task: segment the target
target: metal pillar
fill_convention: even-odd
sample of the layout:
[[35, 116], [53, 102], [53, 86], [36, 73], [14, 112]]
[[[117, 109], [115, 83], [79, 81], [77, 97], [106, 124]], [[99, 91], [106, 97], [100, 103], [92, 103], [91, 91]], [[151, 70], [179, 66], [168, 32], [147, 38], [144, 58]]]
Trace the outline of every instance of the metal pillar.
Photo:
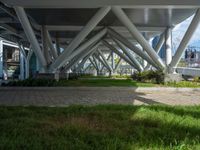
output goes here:
[[102, 59], [108, 68], [111, 74], [113, 71], [112, 67], [111, 67], [106, 59], [103, 54], [99, 49], [98, 52], [100, 55]]
[[48, 31], [49, 30], [46, 30], [47, 40], [49, 47], [51, 51], [51, 53], [54, 59], [56, 59], [58, 56], [57, 51], [54, 46], [52, 42], [51, 37]]
[[85, 63], [89, 58], [89, 56], [90, 58], [93, 53], [92, 51], [91, 53], [87, 55], [87, 56], [83, 58], [80, 64], [78, 65], [77, 70], [78, 71], [80, 71], [82, 67], [83, 67]]
[[78, 56], [77, 57], [76, 59], [75, 59], [66, 66], [66, 68], [67, 70], [71, 68], [79, 61], [85, 57], [90, 54], [90, 55], [93, 54], [99, 45], [101, 43], [94, 43], [96, 44], [87, 49]]
[[111, 58], [112, 68], [114, 72], [115, 66], [114, 53], [112, 50], [111, 54]]
[[166, 53], [165, 62], [167, 66], [171, 63], [172, 57], [172, 31], [170, 27], [166, 29], [165, 34], [165, 45], [166, 47], [165, 52], [166, 52], [165, 55]]
[[56, 43], [57, 55], [60, 55], [61, 51], [60, 53], [60, 47], [58, 35], [56, 32], [56, 39], [55, 37]]
[[120, 58], [115, 67], [114, 71], [118, 71], [117, 70], [122, 62], [122, 59]]
[[109, 7], [103, 7], [99, 9], [99, 10], [91, 19], [86, 25], [80, 32], [73, 40], [65, 50], [59, 56], [55, 61], [52, 66], [54, 68], [59, 68], [59, 67], [64, 65], [67, 61], [66, 62], [66, 57], [68, 57], [79, 45], [85, 38], [95, 27], [104, 17], [110, 10], [112, 8], [108, 6]]
[[4, 79], [3, 78], [3, 42], [4, 41], [0, 40], [0, 78]]
[[25, 58], [24, 57], [26, 56], [24, 56], [22, 51], [20, 50], [19, 54], [20, 52], [20, 80], [24, 80], [25, 78], [24, 63], [25, 65]]
[[126, 55], [135, 65], [137, 68], [137, 70], [142, 71], [143, 71], [143, 67], [141, 65], [137, 60], [126, 48], [122, 43], [114, 39], [113, 38], [114, 41], [119, 47]]
[[134, 52], [139, 56], [145, 60], [149, 63], [156, 68], [157, 68], [159, 69], [152, 59], [144, 52], [139, 48], [138, 47], [134, 45], [125, 38], [120, 34], [113, 30], [114, 29], [109, 28], [108, 31], [111, 36], [116, 39], [122, 43], [127, 47]]
[[[108, 41], [103, 40], [102, 43], [107, 47], [113, 51], [120, 57], [123, 59], [125, 60], [123, 61], [125, 61], [133, 67], [137, 69], [137, 66], [136, 68], [135, 64], [132, 63], [129, 58], [128, 58], [123, 54], [120, 52], [114, 47], [107, 42]], [[139, 70], [138, 69], [138, 71], [139, 71]]]
[[119, 6], [112, 6], [112, 10], [114, 13], [118, 18], [127, 28], [132, 35], [140, 44], [145, 50], [148, 54], [159, 67], [161, 70], [165, 69], [165, 65], [162, 60], [157, 54], [155, 51], [149, 44], [137, 29], [135, 26], [130, 20], [124, 12]]
[[34, 51], [42, 66], [42, 67], [46, 68], [47, 64], [47, 63], [43, 55], [39, 44], [37, 40], [33, 30], [31, 26], [27, 16], [23, 8], [21, 7], [15, 6], [14, 8], [22, 26], [26, 35], [26, 36], [31, 44]]
[[90, 57], [89, 59], [90, 63], [93, 65], [96, 70], [99, 70], [97, 66]]
[[198, 26], [199, 26], [200, 20], [200, 10], [199, 8], [196, 12], [196, 13], [185, 34], [175, 54], [170, 64], [169, 65], [170, 72], [172, 73], [174, 72], [173, 68], [177, 66], [180, 60], [182, 55], [188, 44], [191, 38], [195, 32]]
[[[155, 48], [156, 53], [158, 54], [160, 51], [165, 41], [165, 33], [162, 33], [160, 36], [159, 40]], [[148, 63], [144, 70], [149, 70], [151, 67], [152, 66]]]
[[48, 65], [51, 61], [51, 58], [50, 58], [48, 46], [47, 39], [47, 34], [46, 27], [44, 26], [42, 26], [42, 38], [43, 52], [45, 58]]
[[[107, 33], [107, 29], [104, 29], [100, 31], [94, 36], [83, 44], [78, 48], [71, 54], [70, 55], [65, 57], [65, 62], [68, 62], [69, 61], [77, 55], [78, 55], [82, 52], [92, 44], [99, 40]], [[57, 69], [61, 67], [61, 65], [58, 66], [58, 68], [55, 68], [55, 64], [52, 64], [50, 67], [51, 70], [53, 70]], [[62, 55], [61, 53], [60, 57]]]

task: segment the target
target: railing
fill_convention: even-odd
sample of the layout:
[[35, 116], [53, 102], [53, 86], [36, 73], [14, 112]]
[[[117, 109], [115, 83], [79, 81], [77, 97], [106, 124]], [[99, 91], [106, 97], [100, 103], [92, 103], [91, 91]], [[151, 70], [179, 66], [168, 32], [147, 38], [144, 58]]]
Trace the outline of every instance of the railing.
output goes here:
[[183, 75], [194, 76], [200, 76], [200, 68], [191, 68], [179, 67], [177, 68], [176, 69], [177, 73], [179, 73]]

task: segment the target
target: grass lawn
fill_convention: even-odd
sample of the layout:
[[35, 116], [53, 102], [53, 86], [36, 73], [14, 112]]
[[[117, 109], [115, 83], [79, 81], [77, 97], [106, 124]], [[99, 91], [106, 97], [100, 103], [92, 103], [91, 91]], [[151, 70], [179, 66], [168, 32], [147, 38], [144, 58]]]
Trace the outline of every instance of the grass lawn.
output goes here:
[[59, 108], [41, 107], [8, 107], [0, 106], [0, 149], [21, 149], [35, 150], [46, 149], [57, 149], [88, 150], [92, 149], [97, 150], [111, 150], [122, 149], [120, 150], [135, 149], [153, 150], [157, 149], [182, 150], [190, 149], [195, 150], [200, 150], [200, 106], [181, 107], [181, 106], [172, 107], [168, 106], [159, 106], [155, 105], [151, 106], [140, 106], [118, 105], [99, 105], [95, 106], [72, 106]]

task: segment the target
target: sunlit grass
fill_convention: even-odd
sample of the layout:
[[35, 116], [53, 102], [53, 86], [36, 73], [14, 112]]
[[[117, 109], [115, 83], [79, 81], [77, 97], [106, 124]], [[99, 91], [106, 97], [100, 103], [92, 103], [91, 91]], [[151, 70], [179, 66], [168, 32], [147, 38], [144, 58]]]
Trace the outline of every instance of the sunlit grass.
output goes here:
[[167, 149], [171, 150], [176, 149], [200, 149], [200, 106], [189, 106], [191, 107], [176, 106], [172, 107], [168, 106], [159, 106], [155, 105], [151, 106], [111, 105], [100, 105], [96, 106], [72, 106], [59, 108], [39, 107], [0, 107], [0, 149], [50, 149], [65, 149], [86, 150], [90, 149], [101, 150], [108, 149], [112, 150], [119, 149], [123, 150], [130, 149]]

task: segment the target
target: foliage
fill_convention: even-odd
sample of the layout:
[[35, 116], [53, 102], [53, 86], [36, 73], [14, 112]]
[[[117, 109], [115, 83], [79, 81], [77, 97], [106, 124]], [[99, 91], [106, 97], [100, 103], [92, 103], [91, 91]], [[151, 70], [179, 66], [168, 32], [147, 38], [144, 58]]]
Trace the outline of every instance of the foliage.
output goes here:
[[190, 106], [192, 107], [176, 106], [172, 107], [155, 105], [149, 106], [111, 105], [85, 106], [76, 106], [62, 107], [6, 107], [0, 106], [0, 127], [1, 131], [0, 138], [0, 149], [10, 149], [14, 150], [21, 149], [37, 150], [48, 149], [59, 149], [92, 150], [92, 149], [99, 150], [109, 149], [112, 150], [121, 150], [140, 149], [145, 150], [149, 149], [158, 150], [162, 149], [169, 150], [175, 150], [200, 149], [200, 106]]
[[165, 86], [176, 87], [180, 87], [195, 88], [200, 88], [200, 83], [198, 82], [186, 81], [182, 81], [180, 82], [167, 82], [164, 84]]
[[132, 79], [137, 81], [144, 82], [150, 82], [159, 84], [164, 83], [164, 73], [161, 71], [155, 71], [152, 70], [150, 71], [136, 72], [132, 75]]

